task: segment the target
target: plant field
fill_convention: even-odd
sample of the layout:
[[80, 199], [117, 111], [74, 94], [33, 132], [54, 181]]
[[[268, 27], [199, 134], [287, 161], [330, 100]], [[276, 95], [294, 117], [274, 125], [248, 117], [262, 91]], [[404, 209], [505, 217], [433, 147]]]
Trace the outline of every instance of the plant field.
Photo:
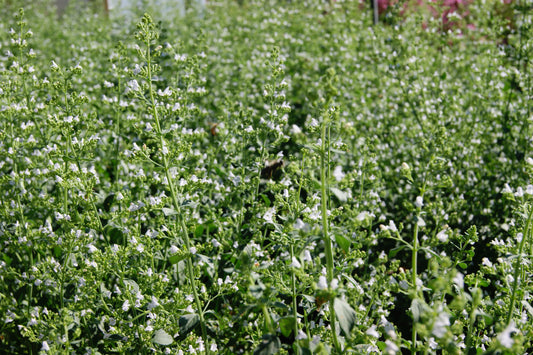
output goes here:
[[375, 26], [370, 6], [353, 1], [209, 1], [202, 13], [191, 9], [173, 22], [162, 21], [147, 6], [133, 20], [110, 18], [75, 1], [59, 20], [50, 1], [2, 1], [0, 41], [0, 354], [186, 354], [524, 354], [533, 352], [533, 184], [533, 65], [533, 1], [484, 0], [430, 5], [390, 4]]

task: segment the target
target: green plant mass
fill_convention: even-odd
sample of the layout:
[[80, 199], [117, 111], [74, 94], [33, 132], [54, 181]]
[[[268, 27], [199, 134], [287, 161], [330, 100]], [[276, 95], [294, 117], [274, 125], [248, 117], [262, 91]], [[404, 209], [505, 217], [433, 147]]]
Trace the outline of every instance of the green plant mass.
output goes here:
[[381, 1], [375, 14], [366, 2], [347, 1], [221, 0], [177, 10], [174, 21], [161, 20], [150, 7], [125, 16], [100, 13], [94, 4], [73, 1], [59, 18], [50, 1], [4, 1], [0, 24], [0, 353], [5, 354], [431, 354], [521, 354], [533, 352], [533, 81], [533, 4], [531, 0], [424, 3]]

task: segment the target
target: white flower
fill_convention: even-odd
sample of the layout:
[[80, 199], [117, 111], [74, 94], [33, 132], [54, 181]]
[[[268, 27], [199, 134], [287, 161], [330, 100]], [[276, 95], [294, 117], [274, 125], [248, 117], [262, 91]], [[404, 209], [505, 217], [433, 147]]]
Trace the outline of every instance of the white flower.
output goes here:
[[334, 290], [338, 288], [339, 281], [336, 278], [332, 280], [330, 284], [331, 289]]
[[309, 250], [304, 250], [304, 254], [303, 259], [304, 262], [312, 262], [313, 260]]
[[371, 327], [367, 329], [366, 334], [372, 337], [379, 338], [380, 336], [376, 329], [377, 327], [376, 325], [372, 325]]
[[489, 267], [493, 267], [493, 265], [491, 261], [486, 257], [485, 257], [483, 258], [482, 259], [482, 265], [491, 268]]
[[148, 310], [152, 310], [151, 309], [155, 308], [160, 305], [156, 297], [154, 296], [152, 296], [151, 301], [147, 306]]
[[344, 178], [346, 174], [342, 171], [342, 166], [338, 165], [339, 166], [336, 166], [333, 172], [333, 176], [335, 177], [336, 181], [340, 181]]
[[59, 68], [58, 64], [54, 61], [52, 61], [51, 64], [51, 69], [59, 69]]
[[306, 225], [302, 220], [298, 218], [295, 222], [293, 226], [295, 229], [299, 229], [299, 230], [303, 229]]
[[421, 196], [417, 196], [415, 202], [416, 203], [414, 203], [417, 208], [421, 208], [424, 204], [423, 201], [423, 197]]
[[190, 248], [190, 253], [194, 255], [197, 253], [197, 248], [193, 246]]
[[138, 91], [140, 90], [140, 86], [137, 80], [133, 79], [127, 83], [127, 88], [132, 91]]
[[301, 264], [296, 257], [293, 256], [292, 259], [292, 263], [291, 261], [290, 267], [300, 268], [301, 266]]
[[507, 182], [504, 186], [504, 189], [502, 191], [503, 194], [509, 193], [510, 194], [514, 193], [513, 192], [511, 188]]
[[464, 275], [462, 273], [458, 272], [457, 273], [454, 278], [453, 281], [458, 287], [462, 289], [464, 286]]
[[434, 324], [433, 325], [432, 334], [434, 334], [437, 338], [441, 338], [446, 334], [447, 328], [450, 324], [449, 316], [446, 312], [441, 312], [437, 317]]
[[158, 91], [158, 95], [163, 97], [167, 96], [171, 96], [172, 94], [172, 90], [168, 87], [163, 91], [162, 92], [160, 88]]
[[530, 165], [533, 165], [533, 158], [529, 157], [525, 159], [526, 163]]
[[514, 321], [511, 321], [511, 322], [504, 331], [497, 336], [497, 338], [501, 345], [505, 347], [506, 348], [511, 348], [514, 342], [513, 338], [511, 337], [512, 333], [518, 332], [519, 330], [515, 325]]
[[448, 241], [448, 228], [445, 228], [439, 232], [436, 236], [439, 241], [444, 243]]
[[128, 311], [130, 307], [130, 303], [129, 300], [125, 300], [122, 306], [122, 310], [125, 312], [127, 312]]
[[391, 341], [390, 340], [386, 340], [385, 343], [386, 346], [385, 351], [386, 354], [394, 355], [398, 353], [399, 353], [400, 350], [398, 346]]
[[367, 211], [363, 211], [359, 213], [356, 218], [357, 220], [362, 222], [369, 218], [375, 217], [374, 216], [374, 214], [370, 213]]
[[187, 57], [185, 54], [177, 54], [174, 56], [174, 60], [177, 60], [175, 61], [181, 62], [186, 61]]
[[314, 118], [312, 118], [309, 124], [312, 127], [317, 127], [319, 126], [319, 122]]
[[167, 144], [163, 144], [162, 151], [163, 155], [168, 155], [169, 151], [166, 145]]
[[295, 339], [298, 340], [307, 339], [307, 336], [305, 332], [302, 332], [304, 331], [300, 329]]
[[47, 345], [47, 341], [43, 341], [42, 344], [41, 351], [49, 351], [50, 349], [48, 343]]
[[319, 283], [318, 281], [317, 287], [322, 290], [328, 289], [327, 288], [327, 280], [325, 276], [321, 275], [319, 278]]
[[294, 124], [291, 127], [290, 133], [294, 135], [296, 135], [302, 132], [302, 131], [300, 127]]
[[263, 218], [267, 224], [268, 223], [274, 224], [273, 218], [275, 214], [275, 207], [268, 209], [263, 216]]
[[221, 246], [221, 242], [220, 244], [217, 239], [213, 238], [211, 241], [212, 245], [216, 248], [220, 247]]

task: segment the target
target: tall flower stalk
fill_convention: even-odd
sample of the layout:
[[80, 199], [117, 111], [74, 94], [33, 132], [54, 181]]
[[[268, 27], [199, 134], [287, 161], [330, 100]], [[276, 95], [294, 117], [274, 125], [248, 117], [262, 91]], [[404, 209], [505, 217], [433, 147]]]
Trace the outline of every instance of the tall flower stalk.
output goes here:
[[511, 298], [507, 316], [506, 321], [506, 325], [509, 326], [511, 322], [515, 307], [519, 283], [519, 280], [521, 277], [523, 266], [522, 267], [524, 249], [526, 242], [531, 239], [531, 225], [533, 217], [533, 209], [530, 204], [526, 204], [524, 208], [527, 216], [523, 234], [519, 244], [518, 253], [516, 257], [514, 268], [513, 281], [511, 292]]
[[[328, 128], [329, 120], [327, 112], [324, 116], [324, 121], [322, 122], [321, 133], [320, 166], [321, 194], [321, 211], [322, 221], [323, 239], [325, 247], [327, 280], [329, 294], [332, 291], [331, 286], [334, 276], [334, 252], [332, 242], [329, 234], [328, 213], [327, 206], [329, 205], [328, 190], [328, 177], [327, 172], [329, 163], [328, 159], [329, 137], [326, 133]], [[336, 321], [336, 317], [334, 303], [335, 298], [330, 296], [329, 303], [330, 321], [335, 350], [340, 354], [341, 350], [337, 336]]]
[[[164, 135], [155, 89], [153, 84], [154, 76], [161, 68], [153, 62], [154, 58], [160, 54], [161, 46], [153, 48], [153, 46], [159, 37], [159, 33], [155, 29], [155, 25], [149, 15], [145, 14], [139, 24], [137, 25], [139, 30], [136, 37], [143, 45], [145, 49], [138, 49], [141, 58], [146, 61], [146, 67], [141, 70], [147, 83], [147, 88], [149, 112], [153, 118], [155, 126], [154, 129], [156, 138], [158, 142], [158, 149], [160, 153], [160, 164], [145, 156], [163, 170], [170, 194], [172, 206], [176, 212], [177, 218], [176, 229], [181, 229], [181, 234], [183, 238], [186, 254], [190, 256], [186, 258], [186, 270], [193, 294], [195, 307], [199, 317], [203, 341], [207, 341], [207, 332], [203, 307], [202, 302], [199, 296], [195, 281], [196, 277], [191, 257], [192, 255], [192, 244], [187, 226], [179, 199], [177, 190], [168, 156], [169, 152], [167, 147], [169, 146]], [[133, 82], [130, 86], [139, 96], [136, 85]], [[206, 347], [205, 354], [210, 353]]]

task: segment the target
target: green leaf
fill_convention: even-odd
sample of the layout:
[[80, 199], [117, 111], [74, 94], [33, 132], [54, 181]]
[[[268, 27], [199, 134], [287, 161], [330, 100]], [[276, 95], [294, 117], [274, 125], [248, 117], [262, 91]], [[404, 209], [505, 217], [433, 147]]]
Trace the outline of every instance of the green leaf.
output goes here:
[[468, 267], [466, 263], [462, 262], [461, 262], [457, 265], [464, 270], [465, 269]]
[[533, 308], [527, 301], [523, 300], [521, 302], [525, 309], [529, 312], [532, 317], [533, 315]]
[[180, 338], [185, 338], [193, 329], [199, 325], [200, 321], [199, 316], [196, 314], [189, 314], [179, 317]]
[[11, 264], [12, 260], [12, 258], [11, 258], [6, 254], [2, 254], [2, 258], [5, 263], [9, 266]]
[[261, 344], [254, 350], [253, 354], [256, 355], [269, 355], [277, 353], [280, 349], [281, 347], [281, 343], [279, 339], [276, 335], [272, 334], [265, 334], [267, 335], [263, 335]]
[[318, 344], [313, 351], [313, 354], [318, 355], [330, 355], [330, 352], [323, 343], [319, 342]]
[[110, 334], [106, 339], [106, 340], [115, 341], [125, 341], [126, 337], [123, 336], [119, 334]]
[[303, 297], [304, 298], [309, 302], [313, 304], [315, 303], [316, 298], [314, 296], [310, 295], [302, 295]]
[[194, 234], [195, 238], [200, 238], [202, 235], [204, 231], [204, 225], [198, 225], [195, 230]]
[[117, 227], [111, 224], [107, 224], [104, 229], [104, 233], [108, 238], [111, 243], [121, 243], [123, 240], [123, 232]]
[[389, 258], [393, 258], [402, 250], [406, 247], [406, 245], [402, 245], [400, 246], [395, 248], [389, 251]]
[[162, 329], [157, 329], [159, 330], [156, 330], [153, 338], [152, 341], [153, 342], [157, 344], [164, 345], [168, 345], [172, 344], [174, 340], [172, 336]]
[[377, 345], [380, 350], [382, 351], [386, 349], [387, 345], [386, 343], [382, 341], [378, 341], [376, 345]]
[[129, 279], [125, 279], [123, 282], [128, 290], [133, 293], [135, 294], [135, 293], [139, 292], [139, 287], [137, 283], [133, 280]]
[[355, 324], [356, 318], [356, 313], [352, 307], [348, 303], [343, 300], [339, 298], [334, 298], [334, 307], [340, 326], [344, 333], [348, 336]]
[[416, 298], [412, 301], [410, 309], [414, 321], [417, 322], [420, 320], [421, 315], [426, 314], [431, 311], [431, 309], [424, 301], [417, 298]]
[[171, 264], [175, 264], [183, 260], [187, 257], [187, 254], [185, 253], [179, 253], [179, 252], [169, 257], [169, 259], [168, 259]]
[[307, 344], [304, 346], [297, 343], [294, 343], [293, 348], [295, 350], [295, 354], [300, 355], [312, 355], [312, 353]]
[[198, 257], [205, 267], [207, 273], [212, 277], [214, 276], [215, 271], [215, 267], [213, 263], [212, 259], [205, 255], [201, 254], [197, 254]]
[[346, 202], [348, 198], [348, 194], [343, 191], [339, 189], [334, 187], [330, 187], [331, 192], [335, 195], [340, 202]]
[[182, 202], [181, 207], [187, 207], [196, 208], [198, 204], [199, 203], [190, 200], [186, 200]]
[[276, 301], [272, 303], [272, 306], [283, 310], [287, 310], [290, 308], [287, 305], [282, 302], [278, 301]]
[[263, 200], [268, 208], [269, 206], [270, 208], [271, 203], [270, 199], [264, 194], [262, 194], [260, 195]]
[[295, 317], [291, 316], [287, 316], [289, 317], [284, 317], [279, 320], [279, 324], [281, 332], [285, 337], [289, 337], [292, 332], [293, 332], [296, 321]]
[[105, 211], [105, 212], [109, 212], [111, 206], [114, 201], [115, 197], [115, 195], [114, 193], [110, 193], [105, 199], [102, 204]]
[[490, 281], [489, 283], [488, 281], [484, 279], [480, 279], [479, 281], [478, 279], [478, 285], [482, 287], [488, 287], [490, 285]]
[[177, 212], [172, 208], [162, 208], [163, 214], [166, 216], [170, 216], [177, 215]]
[[340, 248], [345, 252], [348, 252], [351, 244], [351, 240], [343, 235], [339, 234], [335, 234], [335, 239]]

